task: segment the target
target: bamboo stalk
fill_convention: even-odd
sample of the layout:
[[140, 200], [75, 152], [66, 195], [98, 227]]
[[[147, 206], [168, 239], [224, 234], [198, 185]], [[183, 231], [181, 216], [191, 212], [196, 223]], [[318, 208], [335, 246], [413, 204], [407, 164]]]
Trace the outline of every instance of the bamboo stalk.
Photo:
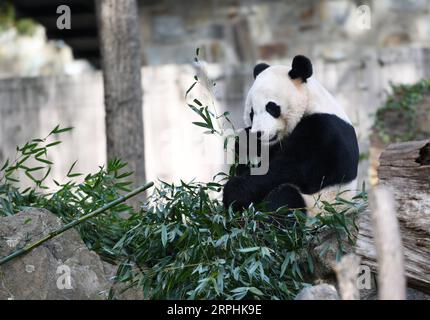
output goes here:
[[155, 183], [150, 182], [122, 196], [100, 208], [77, 219], [69, 223], [58, 229], [51, 232], [47, 235], [39, 240], [13, 252], [13, 253], [0, 259], [0, 266], [15, 258], [31, 251], [39, 246], [45, 242], [59, 235], [81, 223], [104, 212], [121, 203], [152, 187]]

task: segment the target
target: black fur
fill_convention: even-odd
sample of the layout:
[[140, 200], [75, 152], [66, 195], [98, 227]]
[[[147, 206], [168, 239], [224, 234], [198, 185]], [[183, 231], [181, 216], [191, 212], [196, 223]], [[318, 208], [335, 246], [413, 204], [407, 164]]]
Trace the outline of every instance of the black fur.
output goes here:
[[310, 60], [306, 57], [302, 55], [298, 55], [294, 57], [292, 64], [292, 68], [288, 73], [291, 79], [295, 79], [299, 78], [303, 81], [301, 82], [306, 82], [307, 79], [312, 76], [313, 72], [312, 64]]
[[266, 208], [270, 211], [275, 211], [279, 208], [287, 205], [289, 209], [301, 209], [306, 207], [305, 203], [299, 191], [293, 186], [289, 184], [283, 184], [273, 190], [265, 197], [263, 201], [266, 205]]
[[[281, 112], [280, 106], [273, 102], [268, 102], [266, 105], [266, 111], [275, 118], [278, 118], [280, 116]], [[251, 120], [252, 122], [252, 119]]]
[[265, 63], [260, 63], [255, 66], [253, 71], [254, 79], [263, 71], [269, 67], [269, 65]]
[[[261, 202], [274, 190], [284, 184], [291, 184], [305, 194], [313, 194], [326, 187], [349, 182], [356, 178], [357, 172], [359, 153], [357, 140], [354, 128], [349, 124], [338, 117], [330, 114], [318, 113], [304, 116], [290, 135], [286, 137], [278, 143], [270, 147], [269, 164], [269, 172], [264, 175], [250, 175], [250, 171], [241, 168], [240, 175], [232, 177], [226, 184], [224, 188], [223, 203], [227, 207], [234, 202], [233, 207], [236, 210], [247, 207], [252, 203], [257, 204]], [[299, 201], [296, 196], [280, 195], [284, 198], [275, 200], [293, 207]], [[274, 197], [270, 197], [274, 202]]]

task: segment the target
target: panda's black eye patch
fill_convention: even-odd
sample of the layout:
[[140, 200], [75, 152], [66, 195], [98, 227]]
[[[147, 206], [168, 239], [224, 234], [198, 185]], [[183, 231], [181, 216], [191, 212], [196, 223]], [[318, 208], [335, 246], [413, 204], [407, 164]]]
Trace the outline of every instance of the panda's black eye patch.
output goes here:
[[250, 115], [251, 123], [253, 121], [254, 113], [255, 112], [251, 109]]
[[280, 106], [273, 102], [270, 102], [266, 104], [266, 111], [275, 118], [281, 117], [280, 116], [281, 113]]

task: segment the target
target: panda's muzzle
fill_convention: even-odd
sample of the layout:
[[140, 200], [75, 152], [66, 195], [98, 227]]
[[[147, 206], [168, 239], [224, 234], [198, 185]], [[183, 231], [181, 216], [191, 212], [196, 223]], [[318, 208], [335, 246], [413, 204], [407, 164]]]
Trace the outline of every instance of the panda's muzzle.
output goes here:
[[269, 143], [277, 140], [278, 138], [278, 134], [276, 134], [269, 139]]
[[262, 131], [258, 131], [256, 132], [257, 138], [260, 141], [265, 140], [263, 141], [268, 142], [270, 143], [276, 141], [278, 138], [278, 133], [276, 133], [272, 136], [265, 139], [262, 139], [263, 133]]

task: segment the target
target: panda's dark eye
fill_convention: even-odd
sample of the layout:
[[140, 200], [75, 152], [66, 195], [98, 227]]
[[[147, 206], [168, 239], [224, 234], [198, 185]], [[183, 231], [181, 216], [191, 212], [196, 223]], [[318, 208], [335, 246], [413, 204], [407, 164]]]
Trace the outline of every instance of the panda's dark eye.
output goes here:
[[255, 112], [251, 109], [250, 115], [251, 123], [253, 121], [254, 113]]
[[273, 102], [268, 102], [266, 106], [266, 111], [275, 118], [281, 117], [280, 116], [281, 113], [280, 106]]

